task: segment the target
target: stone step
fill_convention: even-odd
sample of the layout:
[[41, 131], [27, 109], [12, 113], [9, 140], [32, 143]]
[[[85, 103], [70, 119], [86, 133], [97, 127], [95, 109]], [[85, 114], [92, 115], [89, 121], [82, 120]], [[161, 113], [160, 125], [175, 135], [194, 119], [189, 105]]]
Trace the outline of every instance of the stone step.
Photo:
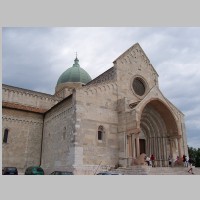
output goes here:
[[[191, 173], [188, 173], [189, 168], [185, 167], [157, 167], [141, 166], [131, 166], [133, 167], [123, 168], [121, 167], [114, 170], [111, 171], [113, 171], [124, 174], [125, 175], [191, 175]], [[200, 175], [200, 168], [193, 168], [193, 171], [195, 175]]]

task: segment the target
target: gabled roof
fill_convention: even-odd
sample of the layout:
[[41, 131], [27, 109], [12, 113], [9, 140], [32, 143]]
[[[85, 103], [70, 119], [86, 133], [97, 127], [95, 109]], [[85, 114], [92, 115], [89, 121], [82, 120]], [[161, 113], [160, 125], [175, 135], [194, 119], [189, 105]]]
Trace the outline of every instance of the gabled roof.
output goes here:
[[[128, 49], [117, 58], [113, 61], [114, 64], [119, 60], [124, 57], [125, 57], [131, 53], [131, 51], [138, 49], [141, 51], [145, 58], [149, 63], [150, 65], [150, 60], [149, 59], [146, 55], [145, 53], [139, 44], [140, 43], [136, 43]], [[157, 71], [155, 69], [152, 65], [151, 63], [152, 70], [153, 69], [154, 70], [157, 75], [158, 75]]]
[[98, 84], [96, 83], [104, 82], [108, 82], [112, 80], [115, 80], [116, 76], [115, 68], [113, 67], [110, 68], [106, 71], [101, 74], [94, 79], [87, 83], [86, 86], [89, 85]]

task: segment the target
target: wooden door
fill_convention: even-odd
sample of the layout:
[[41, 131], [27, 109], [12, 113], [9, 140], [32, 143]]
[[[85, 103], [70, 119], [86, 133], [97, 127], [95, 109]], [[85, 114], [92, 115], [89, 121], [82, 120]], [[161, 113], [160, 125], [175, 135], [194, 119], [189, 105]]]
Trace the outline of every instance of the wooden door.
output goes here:
[[145, 139], [139, 139], [140, 147], [140, 154], [145, 153], [146, 153], [145, 144]]

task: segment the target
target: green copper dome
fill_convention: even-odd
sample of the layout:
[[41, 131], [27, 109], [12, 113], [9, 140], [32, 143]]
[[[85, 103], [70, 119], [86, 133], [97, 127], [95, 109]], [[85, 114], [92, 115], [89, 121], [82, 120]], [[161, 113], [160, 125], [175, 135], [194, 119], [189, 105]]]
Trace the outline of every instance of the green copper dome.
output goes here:
[[90, 76], [84, 69], [80, 67], [78, 58], [76, 56], [76, 60], [75, 58], [73, 66], [69, 68], [64, 72], [62, 73], [57, 82], [57, 85], [62, 83], [71, 82], [80, 82], [86, 84], [90, 81], [92, 80]]

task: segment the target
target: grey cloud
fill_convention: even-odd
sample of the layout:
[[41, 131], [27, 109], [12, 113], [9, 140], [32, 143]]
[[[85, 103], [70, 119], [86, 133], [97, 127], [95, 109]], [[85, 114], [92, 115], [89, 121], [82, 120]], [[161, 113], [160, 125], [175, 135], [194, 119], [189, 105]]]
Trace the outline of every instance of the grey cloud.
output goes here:
[[56, 28], [3, 28], [2, 38], [3, 46], [3, 75], [2, 73], [3, 83], [34, 90], [53, 94], [57, 80], [63, 71], [72, 66], [75, 56], [77, 50], [81, 66], [94, 78], [113, 66], [113, 61], [121, 54], [136, 42], [139, 42], [159, 75], [159, 83], [162, 93], [186, 115], [186, 124], [189, 144], [197, 145], [197, 140], [200, 146], [200, 135], [199, 118], [200, 114], [199, 103], [200, 96], [199, 92], [200, 78], [200, 28], [192, 27], [173, 28], [129, 27], [111, 27], [58, 27]]
[[199, 130], [197, 129], [190, 129], [189, 131], [189, 128], [186, 128], [188, 136], [188, 141], [187, 139], [188, 145], [188, 146], [196, 148], [200, 148], [199, 143]]

